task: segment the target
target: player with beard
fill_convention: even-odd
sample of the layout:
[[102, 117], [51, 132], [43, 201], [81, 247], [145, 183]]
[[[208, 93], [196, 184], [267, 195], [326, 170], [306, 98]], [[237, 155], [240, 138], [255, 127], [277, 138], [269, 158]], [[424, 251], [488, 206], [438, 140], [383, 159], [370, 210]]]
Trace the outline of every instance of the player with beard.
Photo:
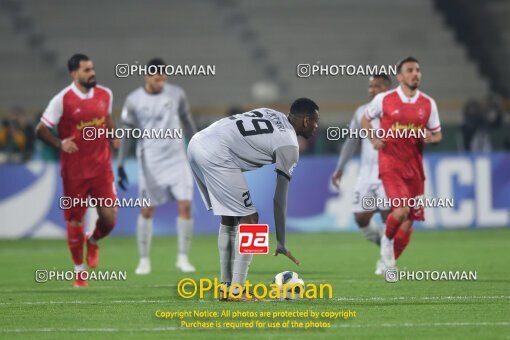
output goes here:
[[[361, 145], [360, 170], [356, 183], [354, 192], [353, 211], [356, 222], [367, 240], [379, 246], [382, 235], [382, 230], [372, 218], [378, 211], [384, 223], [389, 212], [389, 207], [385, 207], [382, 203], [377, 206], [371, 207], [364, 206], [362, 200], [367, 197], [376, 199], [380, 198], [385, 199], [386, 197], [382, 183], [379, 177], [378, 158], [378, 152], [373, 147], [368, 139], [352, 138], [348, 138], [343, 145], [341, 151], [336, 168], [331, 177], [332, 184], [339, 189], [344, 167]], [[391, 79], [386, 75], [375, 75], [369, 78], [368, 95], [372, 99], [378, 94], [389, 90], [391, 86]], [[349, 130], [356, 131], [361, 129], [361, 121], [369, 102], [357, 108], [349, 126]], [[376, 264], [375, 275], [382, 275], [385, 269], [382, 260], [379, 259]], [[373, 120], [372, 123], [375, 129], [379, 127], [379, 120]]]
[[[86, 268], [83, 262], [83, 245], [86, 240], [87, 252], [87, 263], [90, 268], [94, 268], [98, 265], [99, 253], [97, 242], [109, 234], [116, 224], [116, 207], [97, 206], [98, 217], [93, 234], [84, 236], [84, 216], [88, 206], [81, 202], [89, 197], [115, 200], [114, 178], [112, 170], [110, 145], [117, 148], [118, 140], [108, 140], [104, 134], [97, 134], [98, 129], [114, 129], [112, 115], [112, 92], [107, 88], [96, 84], [96, 75], [93, 62], [84, 54], [75, 54], [68, 60], [68, 69], [73, 80], [71, 84], [58, 93], [50, 102], [36, 128], [36, 135], [46, 143], [60, 150], [61, 175], [63, 180], [64, 196], [69, 198], [74, 204], [73, 199], [81, 199], [78, 205], [61, 204], [67, 224], [67, 233], [68, 243], [75, 267], [75, 287], [88, 287]], [[95, 130], [97, 138], [92, 139], [83, 137], [84, 128]], [[51, 129], [57, 127], [58, 137], [53, 134]]]
[[[379, 176], [383, 184], [387, 196], [392, 204], [391, 211], [386, 220], [385, 234], [381, 240], [381, 257], [387, 269], [395, 268], [395, 262], [409, 243], [412, 230], [412, 224], [414, 220], [424, 220], [424, 207], [406, 205], [409, 199], [418, 198], [424, 196], [424, 184], [425, 178], [423, 166], [423, 144], [436, 144], [442, 140], [441, 127], [436, 102], [430, 97], [418, 90], [422, 74], [418, 60], [413, 57], [408, 57], [397, 63], [397, 79], [400, 84], [396, 89], [379, 94], [371, 102], [362, 120], [362, 127], [366, 129], [374, 128], [371, 121], [379, 118], [381, 128], [389, 138], [383, 139], [371, 138], [372, 146], [379, 151]], [[426, 137], [421, 139], [418, 133], [408, 133], [407, 138], [392, 137], [387, 131], [403, 130], [426, 130]]]

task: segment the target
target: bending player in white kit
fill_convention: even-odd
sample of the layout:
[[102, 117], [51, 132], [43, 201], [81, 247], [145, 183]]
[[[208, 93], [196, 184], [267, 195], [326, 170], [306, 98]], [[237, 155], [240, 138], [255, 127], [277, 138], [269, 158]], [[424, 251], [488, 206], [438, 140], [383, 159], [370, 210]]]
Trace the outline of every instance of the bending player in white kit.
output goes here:
[[[194, 272], [195, 269], [188, 260], [188, 253], [191, 240], [193, 224], [191, 213], [191, 203], [193, 192], [193, 182], [191, 170], [186, 156], [185, 143], [181, 138], [140, 138], [137, 142], [137, 150], [140, 197], [149, 199], [152, 207], [143, 207], [138, 218], [137, 227], [137, 237], [140, 259], [138, 266], [135, 272], [141, 275], [151, 273], [150, 255], [153, 218], [156, 208], [170, 200], [177, 200], [179, 214], [177, 220], [178, 257], [176, 264], [177, 268], [184, 272]], [[129, 94], [125, 102], [122, 112], [121, 117], [124, 128], [138, 128], [144, 131], [155, 130], [180, 129], [182, 125], [187, 136], [191, 137], [196, 131], [195, 125], [192, 119], [185, 93], [180, 87], [167, 83], [167, 76], [162, 73], [150, 76], [145, 76], [145, 84]], [[123, 167], [123, 162], [129, 150], [130, 138], [123, 138], [120, 145], [118, 165], [119, 186], [125, 191], [128, 180]], [[162, 59], [156, 58], [149, 61], [148, 66], [162, 67], [166, 65]]]
[[[237, 224], [258, 224], [258, 214], [251, 200], [250, 193], [243, 172], [256, 169], [264, 165], [276, 163], [277, 182], [274, 200], [274, 214], [277, 244], [275, 255], [284, 254], [297, 264], [299, 263], [285, 246], [285, 226], [288, 186], [299, 157], [297, 136], [311, 137], [318, 127], [318, 107], [311, 99], [299, 98], [292, 104], [289, 115], [271, 109], [263, 108], [221, 119], [195, 135], [190, 142], [188, 148], [188, 156], [195, 180], [200, 190], [206, 208], [213, 211], [214, 215], [221, 215], [218, 243], [220, 260], [221, 280], [226, 286], [237, 284], [244, 287], [252, 254], [239, 254], [237, 244]], [[232, 297], [228, 297], [222, 294], [222, 300], [238, 300]], [[240, 300], [249, 300], [244, 293]], [[236, 295], [240, 293], [234, 289], [232, 293]]]
[[[367, 240], [379, 246], [383, 231], [372, 219], [375, 212], [379, 211], [384, 222], [389, 212], [389, 207], [379, 206], [367, 207], [363, 206], [363, 200], [365, 197], [380, 198], [386, 198], [382, 183], [379, 178], [378, 151], [374, 149], [369, 139], [362, 140], [354, 138], [348, 138], [343, 144], [337, 164], [336, 168], [331, 178], [333, 184], [339, 188], [341, 178], [346, 164], [354, 154], [361, 143], [361, 162], [359, 175], [355, 187], [353, 206], [353, 210], [356, 222]], [[378, 94], [389, 90], [391, 86], [391, 79], [386, 75], [378, 75], [370, 77], [368, 91], [371, 100]], [[361, 120], [369, 103], [367, 103], [357, 108], [349, 127], [352, 131], [361, 129]], [[383, 275], [385, 267], [380, 258], [376, 265], [375, 275]], [[376, 130], [379, 126], [379, 121], [375, 120], [371, 122]]]

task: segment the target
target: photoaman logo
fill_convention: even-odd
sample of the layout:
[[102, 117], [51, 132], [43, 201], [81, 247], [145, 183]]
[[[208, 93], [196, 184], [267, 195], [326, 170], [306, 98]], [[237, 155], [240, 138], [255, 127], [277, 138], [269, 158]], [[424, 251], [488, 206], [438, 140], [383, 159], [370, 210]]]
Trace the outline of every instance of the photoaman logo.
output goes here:
[[269, 250], [269, 225], [265, 224], [239, 224], [239, 248], [238, 250], [239, 254], [268, 254]]

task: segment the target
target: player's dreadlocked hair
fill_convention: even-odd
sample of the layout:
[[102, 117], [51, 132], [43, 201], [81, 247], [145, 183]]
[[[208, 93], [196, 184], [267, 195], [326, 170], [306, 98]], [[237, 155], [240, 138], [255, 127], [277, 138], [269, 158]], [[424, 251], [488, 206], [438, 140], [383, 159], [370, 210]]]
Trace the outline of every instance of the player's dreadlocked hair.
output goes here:
[[293, 115], [307, 115], [311, 116], [315, 114], [316, 112], [318, 115], [319, 108], [317, 104], [313, 101], [311, 99], [305, 98], [299, 98], [294, 101], [291, 106], [290, 110], [290, 114]]

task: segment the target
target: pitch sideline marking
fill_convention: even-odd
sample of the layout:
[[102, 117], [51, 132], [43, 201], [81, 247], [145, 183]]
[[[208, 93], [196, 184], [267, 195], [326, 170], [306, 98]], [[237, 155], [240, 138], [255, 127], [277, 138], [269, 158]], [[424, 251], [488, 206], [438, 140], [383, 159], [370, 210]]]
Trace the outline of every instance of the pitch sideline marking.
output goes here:
[[[177, 287], [177, 284], [154, 284], [152, 285], [131, 285], [126, 287], [114, 286], [102, 285], [93, 287], [94, 290], [99, 289], [109, 289], [130, 288], [128, 289], [135, 288], [168, 288]], [[18, 289], [8, 288], [6, 289], [0, 289], [0, 292], [7, 293], [12, 293], [30, 291], [36, 292], [42, 290], [39, 288], [32, 288]], [[71, 286], [65, 287], [50, 287], [54, 288], [71, 291], [76, 291], [76, 288]], [[42, 288], [43, 283], [40, 283]]]
[[[405, 297], [407, 296], [397, 297], [378, 297], [356, 298], [341, 297], [330, 299], [337, 301], [366, 302], [369, 301], [377, 301], [381, 302], [388, 301], [422, 300], [482, 300], [505, 299], [510, 299], [510, 296], [440, 296], [430, 297], [426, 296], [420, 297], [413, 296]], [[32, 305], [55, 304], [101, 304], [132, 304], [155, 303], [164, 303], [175, 302], [175, 300], [123, 300], [101, 301], [73, 300], [75, 301], [54, 301], [30, 301], [8, 302], [0, 302], [0, 305], [4, 306], [9, 305]], [[205, 300], [198, 300], [198, 302], [212, 302], [212, 300]]]
[[[211, 330], [208, 328], [197, 328], [189, 329], [177, 327], [155, 327], [153, 328], [129, 328], [125, 329], [119, 328], [48, 328], [26, 329], [4, 329], [0, 330], [0, 333], [22, 333], [65, 332], [87, 332], [94, 333], [129, 332], [151, 332], [170, 331]], [[446, 322], [444, 323], [405, 323], [401, 324], [395, 323], [385, 323], [376, 325], [372, 324], [347, 324], [341, 325], [335, 324], [331, 327], [340, 328], [364, 328], [368, 327], [373, 328], [385, 328], [408, 327], [463, 327], [486, 326], [510, 326], [510, 322]]]
[[419, 297], [413, 296], [388, 297], [368, 297], [364, 298], [354, 297], [355, 298], [343, 297], [334, 298], [331, 300], [344, 301], [362, 302], [365, 301], [388, 301], [411, 300], [460, 300], [483, 299], [510, 299], [510, 296], [505, 295], [503, 296], [423, 296]]

